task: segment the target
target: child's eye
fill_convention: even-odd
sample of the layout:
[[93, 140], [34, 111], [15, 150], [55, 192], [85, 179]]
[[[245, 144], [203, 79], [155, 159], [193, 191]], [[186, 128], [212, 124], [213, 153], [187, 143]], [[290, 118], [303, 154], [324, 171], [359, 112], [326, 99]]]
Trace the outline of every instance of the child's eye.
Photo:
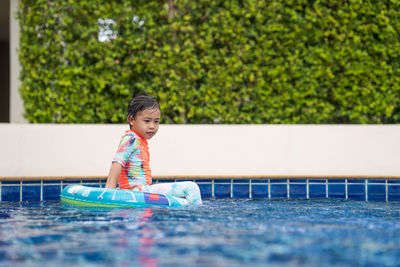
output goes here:
[[147, 120], [143, 120], [147, 123], [151, 122], [150, 121], [150, 120], [145, 119]]

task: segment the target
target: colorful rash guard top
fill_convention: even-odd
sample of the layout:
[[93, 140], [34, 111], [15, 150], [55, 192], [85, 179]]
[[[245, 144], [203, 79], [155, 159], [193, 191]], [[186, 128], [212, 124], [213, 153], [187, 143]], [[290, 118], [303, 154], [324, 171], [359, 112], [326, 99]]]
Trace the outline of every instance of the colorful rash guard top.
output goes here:
[[138, 134], [131, 130], [127, 130], [122, 137], [117, 151], [113, 161], [120, 164], [122, 168], [119, 180], [119, 188], [124, 189], [132, 189], [137, 187], [141, 191], [142, 185], [149, 185], [152, 183], [152, 179], [150, 167], [149, 163], [150, 159], [148, 144], [147, 140], [143, 138]]

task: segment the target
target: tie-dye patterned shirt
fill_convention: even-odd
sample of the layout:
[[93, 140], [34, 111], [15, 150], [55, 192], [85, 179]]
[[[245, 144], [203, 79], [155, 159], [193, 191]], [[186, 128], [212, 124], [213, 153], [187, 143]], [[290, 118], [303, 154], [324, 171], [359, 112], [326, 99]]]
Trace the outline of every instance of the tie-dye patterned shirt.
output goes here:
[[152, 183], [152, 179], [151, 172], [149, 164], [150, 158], [149, 153], [148, 144], [147, 140], [143, 138], [138, 134], [131, 130], [127, 130], [122, 137], [116, 154], [113, 160], [113, 162], [119, 163], [122, 167], [122, 169], [118, 183], [120, 189], [129, 189], [137, 187], [141, 188], [142, 185], [148, 185]]

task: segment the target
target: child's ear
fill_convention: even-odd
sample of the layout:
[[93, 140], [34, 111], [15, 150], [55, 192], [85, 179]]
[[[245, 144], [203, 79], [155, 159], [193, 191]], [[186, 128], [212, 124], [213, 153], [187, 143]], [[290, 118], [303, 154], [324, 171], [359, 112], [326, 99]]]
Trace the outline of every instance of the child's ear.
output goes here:
[[133, 120], [132, 115], [128, 115], [127, 117], [127, 121], [128, 121], [130, 125], [131, 123], [134, 119]]

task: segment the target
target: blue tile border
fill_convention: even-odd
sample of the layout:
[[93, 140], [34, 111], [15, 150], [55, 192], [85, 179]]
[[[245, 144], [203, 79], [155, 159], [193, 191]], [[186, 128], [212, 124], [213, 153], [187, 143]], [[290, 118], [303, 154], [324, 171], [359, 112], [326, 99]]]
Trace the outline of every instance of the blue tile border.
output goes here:
[[350, 183], [352, 184], [353, 183], [361, 184], [359, 183], [365, 183], [365, 179], [349, 179], [348, 178], [347, 183], [351, 184]]
[[285, 183], [285, 185], [288, 181], [288, 179], [270, 179], [270, 183], [275, 183], [273, 184], [278, 183]]
[[227, 198], [232, 197], [232, 191], [231, 184], [215, 184], [214, 187], [214, 195], [212, 196], [219, 198]]
[[337, 198], [341, 198], [345, 199], [346, 197], [346, 184], [344, 183], [330, 183], [330, 180], [328, 183], [328, 197]]
[[215, 178], [214, 183], [229, 183], [229, 185], [232, 181], [232, 179], [216, 179]]
[[333, 183], [338, 184], [336, 183], [341, 184], [345, 183], [345, 180], [347, 179], [327, 179], [330, 184], [335, 184]]
[[309, 179], [309, 181], [308, 179], [309, 183], [326, 183], [327, 179]]
[[270, 189], [270, 199], [272, 196], [272, 198], [276, 197], [281, 198], [288, 198], [287, 184], [271, 184]]
[[22, 188], [22, 201], [40, 201], [41, 199], [41, 186], [39, 185], [30, 186], [26, 185], [23, 185]]
[[29, 181], [21, 181], [23, 185], [31, 185], [36, 184], [34, 185], [39, 185], [43, 182], [40, 180], [31, 180]]
[[251, 185], [251, 198], [256, 199], [265, 199], [269, 198], [269, 188], [268, 184], [264, 184], [256, 183]]
[[327, 192], [326, 188], [326, 184], [309, 184], [309, 197], [310, 199], [321, 198], [327, 198], [327, 196], [326, 192]]
[[52, 200], [56, 200], [60, 199], [61, 187], [61, 185], [46, 185], [44, 186], [43, 187], [43, 200], [45, 201]]
[[352, 183], [347, 185], [347, 198], [353, 200], [366, 200], [365, 186], [366, 185], [361, 183], [355, 184], [356, 183]]
[[294, 183], [306, 183], [307, 181], [307, 179], [289, 179], [289, 181], [291, 184]]
[[1, 191], [1, 201], [21, 201], [21, 186], [19, 185], [17, 186], [14, 185], [10, 186], [2, 186]]
[[289, 191], [289, 198], [301, 198], [306, 199], [307, 197], [307, 185], [305, 184], [290, 184]]
[[386, 181], [381, 179], [368, 179], [368, 184], [385, 184]]
[[200, 189], [201, 194], [203, 198], [211, 198], [213, 196], [212, 191], [213, 191], [212, 188], [212, 184], [206, 184], [202, 183], [204, 184], [198, 184], [198, 185]]
[[1, 183], [5, 185], [8, 184], [13, 184], [13, 185], [17, 184], [17, 185], [21, 184], [21, 181], [2, 181]]
[[250, 196], [250, 186], [247, 182], [247, 184], [235, 184], [235, 183], [233, 184], [232, 197], [237, 198], [249, 198]]
[[199, 184], [206, 183], [212, 183], [213, 179], [199, 179], [194, 181]]
[[248, 184], [250, 181], [250, 179], [234, 179], [232, 181], [235, 185], [236, 183], [240, 184]]
[[44, 179], [43, 184], [56, 184], [60, 185], [62, 182], [62, 180], [45, 180]]
[[270, 179], [251, 179], [251, 183], [255, 184], [258, 183], [264, 183], [268, 184], [269, 180]]
[[[312, 178], [307, 179], [305, 178], [298, 179], [288, 177], [287, 179], [266, 177], [253, 179], [249, 178], [240, 179], [236, 178], [228, 179], [154, 179], [155, 183], [175, 182], [184, 181], [193, 181], [198, 184], [203, 198], [246, 198], [250, 199], [297, 198], [307, 199], [326, 198], [338, 198], [357, 201], [378, 201], [382, 202], [395, 201], [400, 201], [400, 179], [368, 179], [354, 178], [346, 179]], [[68, 185], [77, 183], [95, 187], [105, 187], [105, 179], [61, 179], [59, 180], [38, 180], [16, 181], [0, 181], [0, 201], [36, 201], [59, 200], [59, 195], [62, 189]]]
[[378, 184], [380, 185], [373, 184], [369, 184], [368, 182], [368, 189], [367, 187], [368, 193], [368, 201], [386, 201], [386, 185], [382, 184], [384, 185]]
[[348, 193], [348, 199], [354, 200], [358, 200], [363, 201], [361, 200], [366, 200], [366, 193], [365, 184], [357, 183], [359, 184], [348, 184], [347, 195]]
[[387, 201], [400, 201], [400, 185], [395, 185], [397, 186], [389, 186], [388, 188]]

